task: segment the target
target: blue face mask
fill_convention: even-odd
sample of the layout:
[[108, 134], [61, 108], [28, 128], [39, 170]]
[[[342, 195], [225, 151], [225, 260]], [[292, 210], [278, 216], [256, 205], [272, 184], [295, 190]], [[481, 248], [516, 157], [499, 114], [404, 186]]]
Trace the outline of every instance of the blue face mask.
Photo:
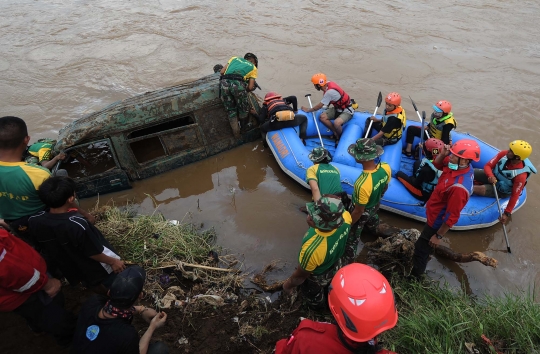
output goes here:
[[458, 166], [459, 168], [458, 164], [456, 164], [449, 162], [448, 164], [448, 168], [455, 171], [456, 170], [458, 170]]

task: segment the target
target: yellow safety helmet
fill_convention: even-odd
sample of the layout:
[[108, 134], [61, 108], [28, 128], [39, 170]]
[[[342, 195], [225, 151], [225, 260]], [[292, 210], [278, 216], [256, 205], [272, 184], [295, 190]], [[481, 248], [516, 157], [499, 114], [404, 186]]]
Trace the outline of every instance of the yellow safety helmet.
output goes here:
[[515, 140], [515, 141], [510, 142], [509, 147], [516, 156], [523, 160], [529, 157], [532, 152], [532, 148], [530, 144], [525, 141], [521, 140]]

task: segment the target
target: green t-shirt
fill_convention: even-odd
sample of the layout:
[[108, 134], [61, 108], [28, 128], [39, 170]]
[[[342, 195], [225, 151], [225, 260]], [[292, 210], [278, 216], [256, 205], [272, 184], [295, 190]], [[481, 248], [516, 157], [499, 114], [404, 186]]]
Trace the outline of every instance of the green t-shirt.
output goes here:
[[37, 191], [39, 187], [44, 181], [50, 177], [49, 170], [40, 166], [23, 162], [0, 162], [0, 218], [11, 220], [34, 214], [45, 209], [45, 205], [41, 201], [38, 196]]
[[305, 270], [315, 275], [319, 275], [324, 273], [330, 269], [344, 254], [352, 220], [350, 213], [346, 211], [343, 214], [344, 222], [340, 227], [334, 230], [327, 232], [322, 231], [314, 228], [310, 228], [303, 237], [301, 249], [299, 253], [299, 265]]
[[363, 171], [354, 184], [354, 188], [352, 198], [354, 204], [364, 206], [368, 208], [372, 207], [378, 204], [386, 187], [389, 183], [391, 178], [391, 170], [389, 165], [383, 162], [374, 170], [368, 171]]
[[236, 74], [241, 75], [246, 82], [250, 79], [257, 79], [257, 69], [254, 64], [249, 61], [242, 58], [236, 57], [232, 57], [229, 61], [225, 74]]
[[51, 143], [47, 142], [36, 142], [28, 147], [28, 151], [27, 149], [29, 155], [37, 158], [39, 163], [40, 162], [50, 160], [52, 159], [52, 150], [55, 146]]
[[341, 187], [340, 173], [338, 169], [330, 164], [316, 164], [310, 167], [309, 167], [306, 173], [306, 181], [309, 185], [309, 180], [315, 180], [319, 188], [321, 195], [328, 194], [332, 194], [337, 195], [343, 192], [342, 185]]

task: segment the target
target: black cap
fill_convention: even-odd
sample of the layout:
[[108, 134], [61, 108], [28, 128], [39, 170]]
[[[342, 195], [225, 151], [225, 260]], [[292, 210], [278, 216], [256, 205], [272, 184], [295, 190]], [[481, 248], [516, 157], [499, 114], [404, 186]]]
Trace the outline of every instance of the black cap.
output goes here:
[[143, 286], [145, 282], [146, 274], [144, 269], [138, 266], [132, 266], [119, 273], [116, 277], [110, 288], [110, 293], [111, 305], [118, 308], [123, 309], [131, 307], [136, 301], [143, 289]]

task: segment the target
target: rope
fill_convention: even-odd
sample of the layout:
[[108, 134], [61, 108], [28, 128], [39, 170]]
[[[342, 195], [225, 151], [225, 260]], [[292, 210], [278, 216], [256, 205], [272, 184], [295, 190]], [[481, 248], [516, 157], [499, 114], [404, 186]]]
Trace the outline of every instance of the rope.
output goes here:
[[294, 152], [294, 151], [291, 147], [286, 137], [280, 129], [280, 133], [286, 142], [292, 155], [294, 158], [297, 166], [305, 170], [307, 170], [307, 169], [303, 164], [302, 162], [299, 162]]

